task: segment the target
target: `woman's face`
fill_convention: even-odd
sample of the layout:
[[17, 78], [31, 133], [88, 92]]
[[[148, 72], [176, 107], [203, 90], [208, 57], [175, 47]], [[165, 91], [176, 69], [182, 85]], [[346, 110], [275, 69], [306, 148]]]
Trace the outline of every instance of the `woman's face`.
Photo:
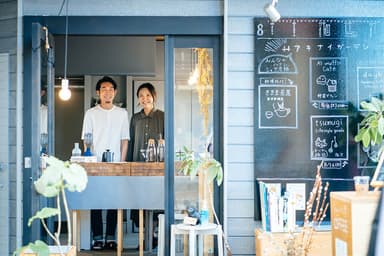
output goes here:
[[152, 109], [153, 107], [154, 99], [152, 95], [148, 89], [147, 88], [143, 88], [139, 91], [138, 95], [139, 101], [140, 106], [144, 108], [145, 109]]

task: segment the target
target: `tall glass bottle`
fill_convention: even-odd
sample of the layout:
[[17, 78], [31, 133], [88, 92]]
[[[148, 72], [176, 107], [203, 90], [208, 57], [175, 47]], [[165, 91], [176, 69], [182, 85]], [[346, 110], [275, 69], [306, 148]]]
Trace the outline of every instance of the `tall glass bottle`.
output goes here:
[[165, 152], [165, 140], [163, 139], [159, 139], [158, 144], [158, 151], [157, 149], [158, 157], [158, 161], [160, 162], [164, 162]]
[[147, 161], [150, 162], [155, 162], [156, 160], [156, 152], [155, 141], [154, 139], [150, 139], [148, 140], [147, 155]]

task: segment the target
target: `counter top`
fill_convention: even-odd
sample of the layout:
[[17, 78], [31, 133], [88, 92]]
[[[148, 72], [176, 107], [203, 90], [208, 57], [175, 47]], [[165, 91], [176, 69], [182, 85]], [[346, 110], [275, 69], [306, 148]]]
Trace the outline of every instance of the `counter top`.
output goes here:
[[[164, 162], [121, 162], [117, 163], [113, 162], [114, 163], [100, 162], [78, 162], [78, 164], [84, 167], [89, 177], [90, 176], [164, 176], [164, 169], [165, 165]], [[179, 165], [179, 162], [175, 162], [175, 171]]]

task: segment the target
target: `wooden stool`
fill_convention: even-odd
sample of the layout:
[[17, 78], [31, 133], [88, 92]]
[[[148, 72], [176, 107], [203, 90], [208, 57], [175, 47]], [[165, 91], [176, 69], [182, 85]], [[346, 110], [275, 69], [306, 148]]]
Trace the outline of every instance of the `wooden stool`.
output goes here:
[[[79, 250], [80, 252], [80, 211], [78, 210], [72, 210], [72, 225], [73, 243], [76, 247], [78, 252]], [[123, 247], [123, 209], [117, 209], [117, 256], [121, 256], [122, 255]], [[139, 254], [141, 256], [143, 256], [143, 236], [144, 238], [143, 231], [143, 211], [144, 210], [140, 209], [140, 218], [139, 237], [140, 241], [139, 242], [139, 249], [140, 247]]]
[[198, 235], [198, 251], [200, 256], [202, 256], [204, 252], [203, 247], [203, 235], [217, 235], [218, 255], [223, 256], [223, 249], [222, 230], [221, 225], [214, 224], [212, 223], [208, 223], [210, 224], [192, 226], [183, 224], [175, 224], [171, 225], [171, 256], [175, 256], [175, 236], [179, 234], [189, 234], [189, 256], [195, 256], [196, 244], [196, 238]]

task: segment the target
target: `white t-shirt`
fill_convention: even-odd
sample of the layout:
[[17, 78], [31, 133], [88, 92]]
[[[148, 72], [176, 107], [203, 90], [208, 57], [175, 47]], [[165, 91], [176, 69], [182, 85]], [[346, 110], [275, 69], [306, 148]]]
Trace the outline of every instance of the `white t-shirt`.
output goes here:
[[81, 138], [84, 140], [84, 133], [93, 133], [93, 155], [97, 156], [98, 161], [102, 161], [102, 154], [108, 149], [114, 153], [114, 162], [120, 162], [121, 149], [120, 151], [121, 140], [129, 140], [129, 133], [128, 114], [125, 109], [115, 106], [112, 109], [108, 110], [102, 108], [98, 105], [86, 111], [84, 118]]

